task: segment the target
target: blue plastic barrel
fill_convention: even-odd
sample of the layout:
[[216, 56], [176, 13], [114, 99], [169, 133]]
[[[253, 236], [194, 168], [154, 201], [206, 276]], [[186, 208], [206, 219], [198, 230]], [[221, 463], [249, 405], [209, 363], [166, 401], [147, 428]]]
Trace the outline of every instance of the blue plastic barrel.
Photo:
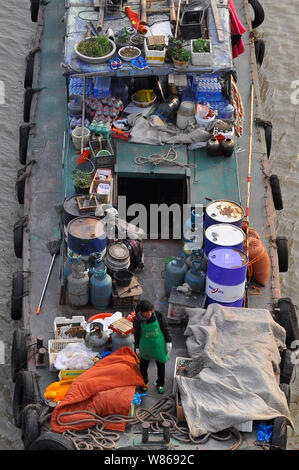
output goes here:
[[220, 247], [228, 247], [235, 248], [242, 251], [244, 243], [245, 238], [245, 234], [241, 228], [232, 224], [215, 224], [208, 227], [205, 232], [204, 241], [204, 251], [207, 256], [211, 250]]
[[240, 300], [244, 297], [247, 271], [248, 261], [248, 257], [243, 251], [232, 248], [220, 247], [210, 251], [208, 257], [208, 262], [206, 283], [206, 287], [205, 291], [209, 301], [210, 300], [225, 306], [240, 306]]
[[219, 200], [211, 202], [207, 205], [206, 210], [204, 222], [204, 228], [205, 230], [211, 225], [222, 223], [227, 223], [235, 225], [241, 227], [244, 217], [244, 211], [242, 207], [234, 201], [224, 200]]

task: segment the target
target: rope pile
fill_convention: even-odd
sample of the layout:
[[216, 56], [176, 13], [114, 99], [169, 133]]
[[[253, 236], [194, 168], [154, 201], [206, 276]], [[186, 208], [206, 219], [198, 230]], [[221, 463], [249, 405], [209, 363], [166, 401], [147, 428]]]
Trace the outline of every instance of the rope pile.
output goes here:
[[189, 167], [189, 165], [181, 163], [176, 161], [178, 157], [177, 151], [175, 150], [173, 146], [171, 146], [167, 153], [160, 155], [162, 154], [152, 154], [148, 156], [139, 156], [135, 157], [134, 161], [136, 165], [152, 164], [153, 166], [157, 166], [161, 164], [165, 164], [176, 165], [183, 167]]
[[163, 433], [162, 423], [166, 421], [170, 424], [170, 436], [180, 442], [190, 444], [204, 444], [211, 438], [220, 441], [226, 441], [232, 438], [236, 438], [236, 442], [226, 450], [236, 450], [241, 444], [242, 440], [241, 435], [234, 427], [219, 433], [208, 433], [198, 438], [192, 437], [187, 426], [179, 426], [177, 420], [175, 410], [175, 402], [173, 398], [169, 397], [165, 397], [149, 409], [145, 409], [141, 407], [137, 409], [135, 416], [111, 415], [104, 418], [86, 410], [82, 410], [74, 412], [62, 412], [57, 417], [57, 424], [64, 425], [66, 424], [60, 421], [62, 416], [84, 413], [91, 416], [90, 419], [77, 420], [72, 422], [68, 422], [68, 425], [75, 425], [84, 422], [94, 423], [94, 426], [84, 431], [75, 431], [67, 430], [63, 434], [71, 440], [77, 450], [101, 450], [116, 449], [116, 442], [120, 439], [120, 435], [116, 432], [105, 429], [109, 423], [121, 423], [125, 422], [129, 425], [140, 425], [145, 422], [150, 423], [150, 430], [153, 432]]

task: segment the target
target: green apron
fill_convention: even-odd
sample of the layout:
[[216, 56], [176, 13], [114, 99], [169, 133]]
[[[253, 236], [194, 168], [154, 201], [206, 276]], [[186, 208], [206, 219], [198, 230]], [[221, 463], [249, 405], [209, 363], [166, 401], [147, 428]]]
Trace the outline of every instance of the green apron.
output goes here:
[[148, 324], [144, 323], [141, 324], [141, 335], [139, 345], [139, 349], [140, 357], [146, 360], [154, 359], [159, 362], [164, 363], [169, 360], [169, 355], [167, 352], [165, 339], [160, 327], [157, 317], [154, 322]]

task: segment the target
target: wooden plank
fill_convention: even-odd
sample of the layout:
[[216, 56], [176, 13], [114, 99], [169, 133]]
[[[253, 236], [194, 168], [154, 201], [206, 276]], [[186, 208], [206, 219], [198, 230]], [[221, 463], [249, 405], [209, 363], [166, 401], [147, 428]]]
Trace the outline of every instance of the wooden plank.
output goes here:
[[218, 38], [219, 42], [224, 42], [224, 37], [222, 25], [220, 18], [216, 0], [211, 0], [211, 5], [215, 22]]

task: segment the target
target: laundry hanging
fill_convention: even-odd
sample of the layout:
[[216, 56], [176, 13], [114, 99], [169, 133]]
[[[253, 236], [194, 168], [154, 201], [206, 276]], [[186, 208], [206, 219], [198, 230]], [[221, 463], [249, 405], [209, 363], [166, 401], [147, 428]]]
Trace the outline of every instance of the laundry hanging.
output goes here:
[[245, 52], [245, 47], [244, 43], [242, 39], [242, 34], [246, 33], [246, 29], [240, 21], [237, 14], [234, 4], [233, 0], [229, 0], [230, 22], [231, 27], [232, 45], [232, 50], [233, 58], [237, 57], [241, 54]]

